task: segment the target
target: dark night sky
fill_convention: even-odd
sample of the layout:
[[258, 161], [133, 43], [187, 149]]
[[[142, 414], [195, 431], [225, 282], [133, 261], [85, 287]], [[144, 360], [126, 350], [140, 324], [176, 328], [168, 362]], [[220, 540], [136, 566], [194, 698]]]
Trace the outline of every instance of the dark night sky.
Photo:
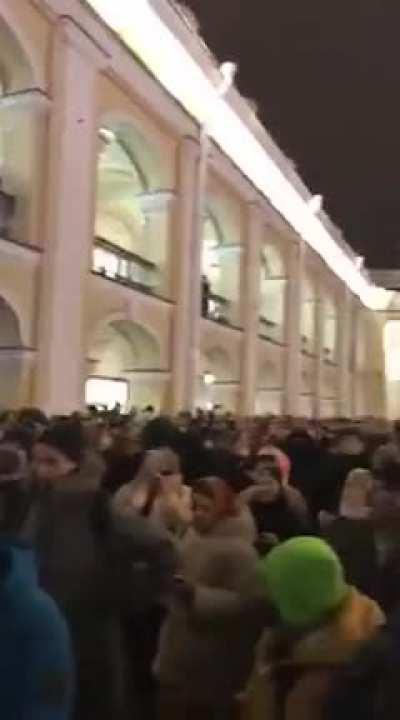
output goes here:
[[237, 83], [242, 94], [258, 101], [260, 117], [278, 144], [295, 162], [309, 189], [325, 196], [325, 208], [357, 252], [365, 256], [370, 267], [400, 267], [400, 1], [394, 0], [185, 0], [200, 20], [202, 36], [219, 59], [238, 61], [240, 70]]

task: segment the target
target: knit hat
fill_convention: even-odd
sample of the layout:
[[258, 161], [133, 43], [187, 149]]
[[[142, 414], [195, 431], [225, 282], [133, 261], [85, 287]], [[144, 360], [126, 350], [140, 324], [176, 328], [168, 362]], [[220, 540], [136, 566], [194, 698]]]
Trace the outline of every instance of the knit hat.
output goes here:
[[278, 610], [284, 623], [297, 628], [305, 628], [317, 625], [331, 612], [337, 609], [345, 599], [349, 589], [345, 582], [343, 569], [340, 560], [328, 544], [319, 539], [310, 537], [299, 537], [288, 541], [275, 548], [260, 564], [261, 576], [270, 599]]
[[85, 441], [82, 427], [79, 422], [66, 420], [55, 423], [47, 429], [46, 429], [37, 442], [53, 448], [57, 450], [73, 462], [79, 465], [83, 457], [85, 446]]

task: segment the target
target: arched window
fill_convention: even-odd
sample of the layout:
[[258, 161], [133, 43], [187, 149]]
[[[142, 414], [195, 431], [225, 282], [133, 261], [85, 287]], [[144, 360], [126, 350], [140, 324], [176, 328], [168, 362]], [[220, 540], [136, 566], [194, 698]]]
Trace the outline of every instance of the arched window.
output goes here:
[[202, 262], [202, 273], [207, 277], [212, 286], [220, 282], [221, 273], [220, 250], [223, 244], [223, 236], [222, 231], [214, 215], [209, 210], [203, 224]]
[[169, 294], [168, 257], [169, 249], [168, 245], [170, 226], [167, 200], [171, 194], [162, 187], [163, 180], [158, 167], [157, 151], [142, 136], [135, 127], [125, 122], [115, 122], [102, 126], [99, 131], [96, 222], [95, 229], [96, 243], [93, 266], [95, 272], [131, 285], [142, 291]]
[[333, 299], [329, 297], [324, 304], [324, 327], [323, 346], [324, 358], [329, 361], [333, 361], [336, 359], [337, 341], [337, 310], [336, 305]]
[[302, 349], [304, 352], [315, 353], [316, 322], [316, 309], [317, 305], [316, 284], [311, 272], [307, 272], [305, 278], [303, 293], [301, 315], [301, 331]]
[[240, 255], [241, 247], [238, 232], [236, 214], [229, 205], [228, 211], [222, 202], [217, 202], [212, 197], [205, 214], [202, 231], [202, 265], [203, 287], [203, 315], [223, 323], [238, 326], [240, 318]]
[[287, 284], [286, 268], [279, 248], [272, 244], [268, 244], [263, 247], [261, 254], [260, 303], [260, 335], [270, 340], [280, 342], [284, 341], [285, 331], [286, 291]]
[[101, 329], [89, 351], [90, 370], [86, 388], [86, 399], [88, 403], [111, 408], [120, 403], [125, 411], [132, 405], [143, 407], [147, 404], [152, 404], [156, 407], [160, 407], [160, 385], [156, 383], [160, 376], [160, 347], [155, 337], [145, 328], [128, 320], [121, 319], [110, 323]]
[[[35, 244], [37, 240], [36, 234], [38, 230], [30, 221], [30, 211], [31, 203], [36, 203], [41, 180], [40, 148], [37, 143], [39, 124], [46, 121], [30, 108], [29, 102], [21, 103], [20, 93], [24, 92], [24, 98], [34, 85], [33, 71], [29, 59], [14, 33], [0, 17], [0, 236], [26, 243]], [[6, 96], [13, 94], [13, 99], [9, 102], [5, 102]]]
[[96, 236], [124, 249], [133, 251], [137, 250], [146, 224], [146, 218], [141, 208], [140, 197], [147, 189], [147, 184], [145, 175], [132, 149], [112, 130], [102, 128], [99, 132], [99, 138], [100, 146], [98, 164], [98, 211], [96, 221]]

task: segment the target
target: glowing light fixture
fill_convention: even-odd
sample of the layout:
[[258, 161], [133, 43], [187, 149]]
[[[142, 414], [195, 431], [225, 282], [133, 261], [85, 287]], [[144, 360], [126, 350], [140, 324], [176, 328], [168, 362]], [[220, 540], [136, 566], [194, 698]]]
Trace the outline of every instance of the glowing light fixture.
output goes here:
[[322, 211], [323, 207], [323, 196], [319, 194], [318, 195], [314, 195], [308, 202], [308, 206], [310, 210], [313, 215], [317, 215]]
[[220, 67], [220, 72], [222, 76], [223, 80], [218, 88], [218, 93], [220, 97], [225, 96], [227, 92], [234, 83], [235, 78], [237, 70], [237, 65], [234, 63], [229, 61], [221, 64]]
[[215, 375], [209, 372], [205, 372], [203, 375], [203, 379], [204, 385], [209, 386], [211, 386], [215, 384], [216, 380]]
[[226, 90], [232, 83], [234, 74], [233, 63], [223, 64], [221, 70], [223, 79], [219, 86], [215, 81], [215, 68], [205, 69], [204, 63], [197, 62], [184, 42], [170, 30], [167, 17], [171, 10], [165, 0], [87, 0], [92, 7], [135, 53], [164, 86], [202, 126], [207, 122], [207, 134], [252, 182], [311, 248], [320, 255], [331, 269], [368, 308], [383, 309], [390, 303], [391, 295], [384, 290], [373, 285], [364, 274], [359, 271], [353, 258], [342, 249], [313, 210], [313, 198], [304, 198], [282, 171], [267, 149], [226, 99]]
[[91, 376], [86, 383], [85, 395], [86, 403], [89, 405], [103, 406], [110, 410], [114, 408], [117, 403], [124, 409], [127, 409], [129, 396], [128, 384], [126, 380]]
[[116, 134], [111, 130], [107, 128], [103, 127], [99, 129], [99, 137], [108, 145], [115, 141], [116, 139]]

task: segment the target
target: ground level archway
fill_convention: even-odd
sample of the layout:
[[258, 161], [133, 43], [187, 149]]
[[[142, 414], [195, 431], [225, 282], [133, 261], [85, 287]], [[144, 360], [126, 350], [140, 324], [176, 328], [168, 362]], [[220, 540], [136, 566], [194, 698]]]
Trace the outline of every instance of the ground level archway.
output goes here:
[[112, 321], [101, 328], [93, 340], [89, 353], [86, 387], [86, 403], [110, 409], [119, 404], [125, 412], [133, 407], [141, 409], [151, 404], [158, 411], [164, 407], [169, 375], [161, 366], [159, 345], [155, 337], [144, 327], [127, 319], [120, 319]]

